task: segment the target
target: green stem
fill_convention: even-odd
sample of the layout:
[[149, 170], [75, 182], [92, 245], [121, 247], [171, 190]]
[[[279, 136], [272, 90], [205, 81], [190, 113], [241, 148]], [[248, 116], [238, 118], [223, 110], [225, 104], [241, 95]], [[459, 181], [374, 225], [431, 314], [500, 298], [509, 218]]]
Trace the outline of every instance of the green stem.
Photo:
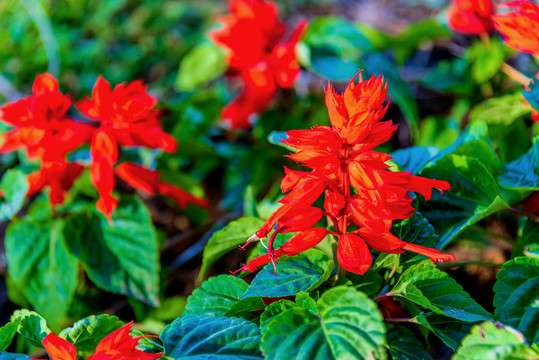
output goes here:
[[511, 207], [508, 209], [507, 210], [517, 215], [523, 216], [528, 218], [530, 220], [539, 223], [539, 216], [533, 214], [520, 209], [513, 207]]
[[503, 263], [482, 262], [483, 261], [465, 261], [461, 262], [449, 262], [445, 263], [437, 264], [438, 268], [446, 268], [463, 266], [474, 265], [499, 268], [503, 267]]

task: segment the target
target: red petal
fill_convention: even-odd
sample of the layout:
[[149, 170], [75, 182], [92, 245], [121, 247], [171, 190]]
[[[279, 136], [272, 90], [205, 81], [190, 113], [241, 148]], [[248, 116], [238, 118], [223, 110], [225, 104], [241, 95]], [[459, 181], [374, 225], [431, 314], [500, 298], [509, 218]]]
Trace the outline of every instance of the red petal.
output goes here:
[[358, 274], [364, 274], [369, 268], [372, 261], [372, 257], [369, 249], [363, 240], [358, 236], [354, 234], [344, 234], [339, 237], [338, 243], [337, 258], [340, 265], [347, 271]]
[[68, 341], [57, 336], [52, 333], [50, 333], [43, 339], [42, 343], [47, 352], [52, 360], [77, 360], [76, 351], [76, 347]]
[[55, 77], [48, 73], [46, 73], [37, 76], [33, 84], [32, 90], [35, 95], [42, 95], [45, 93], [55, 91], [59, 89], [58, 82]]
[[441, 261], [454, 261], [457, 259], [453, 255], [440, 253], [438, 250], [425, 247], [413, 244], [407, 243], [405, 242], [401, 249], [412, 251], [419, 254], [424, 255], [430, 258], [432, 262]]
[[278, 250], [281, 250], [285, 255], [292, 256], [312, 248], [322, 241], [327, 234], [327, 230], [320, 228], [313, 228], [296, 234], [281, 246]]

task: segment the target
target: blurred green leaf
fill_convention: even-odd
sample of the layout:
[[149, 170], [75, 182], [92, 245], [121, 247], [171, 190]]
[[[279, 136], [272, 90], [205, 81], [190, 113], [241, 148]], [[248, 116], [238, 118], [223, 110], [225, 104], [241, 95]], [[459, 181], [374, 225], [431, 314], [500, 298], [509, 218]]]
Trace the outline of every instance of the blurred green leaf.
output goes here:
[[501, 187], [527, 193], [533, 190], [539, 190], [539, 137], [536, 137], [531, 148], [527, 153], [515, 160], [503, 165], [503, 171], [498, 178], [498, 181]]
[[210, 42], [206, 42], [197, 46], [188, 53], [181, 61], [176, 82], [176, 86], [179, 91], [190, 91], [215, 79], [224, 73], [227, 68], [225, 53], [221, 48]]
[[13, 321], [8, 322], [8, 323], [1, 327], [0, 328], [0, 351], [6, 350], [10, 345], [12, 341], [13, 338], [17, 332], [18, 327], [19, 327], [20, 320], [18, 318]]
[[495, 38], [491, 38], [487, 44], [479, 41], [474, 42], [471, 47], [467, 48], [465, 56], [471, 61], [471, 73], [472, 77], [477, 84], [482, 84], [494, 76], [499, 70], [505, 59], [505, 54], [503, 42]]
[[86, 215], [76, 215], [68, 218], [64, 235], [69, 238], [68, 245], [71, 253], [78, 257], [83, 265], [90, 279], [99, 287], [104, 290], [129, 296], [153, 306], [157, 306], [159, 289], [159, 255], [157, 247], [157, 239], [149, 211], [141, 201], [134, 197], [123, 197], [112, 216], [112, 224], [101, 214], [94, 210]]
[[45, 317], [53, 329], [58, 329], [66, 313], [73, 298], [77, 280], [78, 262], [68, 251], [66, 242], [70, 241], [63, 234], [65, 223], [64, 219], [42, 218], [33, 218], [30, 212], [25, 218], [12, 222], [6, 232], [5, 244], [10, 276], [36, 310]]
[[0, 184], [0, 189], [3, 194], [3, 201], [0, 205], [0, 222], [11, 218], [22, 208], [28, 188], [28, 183], [25, 175], [22, 171], [15, 169], [10, 169], [3, 175]]
[[495, 318], [505, 324], [513, 327], [518, 330], [527, 338], [530, 343], [539, 343], [539, 291], [539, 259], [530, 257], [517, 257], [504, 264], [503, 267], [496, 276], [497, 280], [493, 288], [495, 293], [494, 299], [495, 313]]
[[463, 340], [462, 345], [452, 359], [455, 360], [481, 360], [488, 359], [511, 360], [530, 360], [539, 358], [539, 350], [537, 346], [529, 347], [520, 333], [511, 328], [498, 323], [485, 322], [472, 328], [471, 333]]
[[494, 98], [488, 99], [473, 107], [470, 114], [470, 122], [480, 121], [489, 124], [504, 124], [506, 127], [522, 116], [530, 113], [530, 107], [523, 101], [520, 93], [516, 94], [509, 94]]
[[409, 171], [414, 174], [418, 173], [422, 168], [425, 165], [429, 162], [431, 158], [439, 152], [439, 149], [435, 147], [412, 146], [412, 147], [397, 150], [391, 153], [392, 158], [393, 157], [392, 161], [396, 163], [405, 171]]

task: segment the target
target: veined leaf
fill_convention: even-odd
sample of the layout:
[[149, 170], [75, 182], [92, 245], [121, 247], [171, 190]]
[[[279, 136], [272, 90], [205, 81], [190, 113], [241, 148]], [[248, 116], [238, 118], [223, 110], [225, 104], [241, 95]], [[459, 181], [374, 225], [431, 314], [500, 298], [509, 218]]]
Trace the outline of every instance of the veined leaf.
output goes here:
[[414, 317], [411, 321], [420, 325], [426, 328], [443, 341], [443, 343], [454, 351], [457, 351], [463, 339], [467, 333], [469, 333], [474, 323], [468, 323], [460, 321], [444, 316], [434, 314], [426, 315], [422, 312], [420, 314]]
[[240, 245], [244, 244], [254, 233], [260, 229], [264, 222], [263, 220], [256, 218], [241, 218], [230, 223], [222, 229], [213, 234], [204, 249], [202, 264], [198, 279], [200, 282], [203, 279], [210, 267], [215, 261], [228, 252], [234, 250]]
[[78, 262], [68, 251], [66, 245], [68, 239], [64, 239], [63, 231], [64, 225], [64, 220], [47, 217], [38, 219], [32, 217], [30, 212], [25, 218], [11, 223], [6, 232], [5, 244], [10, 276], [36, 310], [46, 318], [53, 329], [58, 329], [63, 316], [67, 313], [69, 305], [74, 295], [77, 280]]
[[502, 269], [497, 274], [497, 281], [494, 286], [495, 297], [494, 295], [495, 318], [505, 324], [513, 327], [523, 333], [530, 343], [534, 343], [539, 342], [539, 259], [530, 257], [517, 257], [504, 264]]
[[72, 327], [64, 329], [60, 332], [59, 336], [67, 340], [76, 346], [77, 350], [83, 352], [93, 352], [100, 341], [109, 334], [123, 326], [123, 322], [118, 319], [118, 317], [105, 314], [95, 316], [95, 315], [87, 317], [76, 322]]
[[12, 323], [18, 322], [18, 327], [17, 332], [25, 338], [34, 346], [39, 347], [43, 347], [42, 340], [52, 331], [47, 327], [47, 323], [45, 319], [35, 312], [24, 309], [20, 310], [16, 310], [13, 314], [10, 319]]
[[498, 181], [501, 187], [526, 193], [539, 190], [539, 137], [536, 137], [530, 150], [525, 154], [513, 161], [503, 166], [503, 171], [498, 178]]
[[239, 297], [242, 299], [259, 296], [270, 297], [280, 297], [294, 295], [302, 291], [310, 291], [316, 288], [329, 278], [334, 267], [334, 263], [322, 252], [316, 249], [312, 249], [291, 257], [284, 256], [278, 259], [276, 267], [276, 274], [272, 264], [267, 264], [255, 277], [245, 293]]
[[438, 237], [433, 227], [425, 217], [418, 211], [416, 211], [413, 216], [407, 219], [394, 222], [391, 232], [400, 239], [406, 242], [428, 247], [435, 247]]
[[403, 326], [394, 326], [388, 330], [388, 335], [387, 337], [390, 353], [393, 360], [432, 360], [432, 358], [421, 343], [415, 336], [411, 330]]
[[485, 323], [473, 327], [470, 334], [463, 341], [462, 345], [455, 355], [451, 360], [482, 360], [486, 359], [507, 360], [531, 360], [539, 358], [539, 350], [537, 346], [531, 347], [527, 345], [522, 334], [511, 328], [498, 323], [485, 322]]
[[271, 318], [265, 327], [262, 337], [262, 348], [268, 360], [277, 359], [292, 359], [296, 358], [317, 360], [328, 359], [386, 359], [386, 353], [385, 349], [386, 343], [385, 334], [386, 330], [382, 320], [382, 316], [375, 303], [364, 294], [351, 288], [340, 286], [331, 289], [323, 294], [316, 304], [317, 315], [313, 314], [309, 309], [301, 307], [292, 307]]
[[237, 360], [258, 360], [263, 358], [259, 350], [260, 342], [260, 331], [258, 326], [244, 319], [223, 317], [191, 316], [182, 316], [166, 327], [160, 335], [165, 347], [165, 356], [177, 360], [190, 359]]
[[26, 177], [22, 171], [15, 169], [10, 169], [3, 175], [0, 184], [0, 189], [3, 194], [3, 201], [0, 205], [0, 222], [12, 218], [21, 208], [24, 202], [27, 190], [28, 190], [28, 184]]
[[451, 317], [466, 322], [474, 322], [492, 319], [492, 315], [484, 309], [470, 297], [454, 279], [450, 278], [448, 274], [440, 270], [428, 260], [422, 262], [412, 266], [403, 273], [395, 286], [390, 292], [395, 295], [402, 297], [426, 309], [429, 309], [437, 314]]
[[197, 289], [188, 297], [186, 306], [182, 316], [198, 316], [196, 315], [219, 317], [224, 315], [238, 301], [240, 297], [248, 288], [248, 284], [243, 280], [230, 275], [220, 275], [203, 282], [200, 288]]
[[159, 279], [158, 275], [159, 269], [157, 242], [155, 230], [148, 210], [142, 202], [133, 197], [125, 197], [120, 203], [112, 215], [113, 225], [109, 224], [106, 218], [95, 211], [86, 216], [78, 215], [69, 218], [66, 225], [65, 234], [70, 251], [80, 259], [90, 279], [99, 287], [105, 290], [129, 296], [153, 306], [158, 304]]

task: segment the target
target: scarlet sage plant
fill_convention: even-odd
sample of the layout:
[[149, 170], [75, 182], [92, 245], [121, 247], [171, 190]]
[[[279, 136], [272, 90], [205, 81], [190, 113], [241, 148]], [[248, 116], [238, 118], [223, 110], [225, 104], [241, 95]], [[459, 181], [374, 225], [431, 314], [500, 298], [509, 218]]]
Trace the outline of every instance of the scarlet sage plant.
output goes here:
[[[251, 272], [283, 255], [291, 256], [316, 246], [328, 233], [338, 237], [337, 261], [346, 271], [363, 274], [369, 269], [372, 259], [370, 249], [388, 253], [400, 253], [407, 250], [428, 256], [433, 262], [456, 259], [451, 255], [443, 254], [438, 251], [402, 241], [390, 232], [393, 220], [406, 219], [412, 216], [415, 209], [411, 206], [412, 198], [407, 192], [417, 192], [429, 200], [431, 196], [431, 189], [448, 190], [451, 185], [445, 181], [434, 180], [412, 175], [408, 172], [391, 172], [386, 162], [392, 158], [388, 155], [372, 149], [389, 140], [398, 127], [390, 121], [381, 121], [387, 109], [384, 105], [387, 89], [383, 77], [372, 77], [364, 82], [359, 72], [350, 82], [343, 94], [336, 93], [330, 84], [327, 89], [325, 100], [332, 127], [318, 126], [308, 130], [293, 130], [287, 132], [288, 138], [281, 142], [298, 150], [298, 152], [287, 156], [307, 167], [312, 171], [294, 171], [285, 168], [286, 174], [281, 183], [282, 192], [290, 192], [280, 200], [281, 206], [248, 241], [265, 238], [273, 231], [267, 245], [268, 253], [249, 261], [241, 270]], [[279, 248], [274, 250], [274, 243], [277, 233], [298, 232]], [[334, 230], [314, 227], [324, 215], [328, 217]], [[323, 209], [311, 206], [324, 193]]]
[[[106, 336], [97, 346], [94, 353], [87, 360], [130, 360], [151, 360], [161, 358], [163, 353], [147, 353], [136, 348], [140, 340], [148, 336], [133, 337], [129, 333], [134, 324], [130, 323]], [[77, 360], [77, 349], [72, 343], [49, 332], [42, 342], [48, 354], [52, 360]]]
[[230, 15], [220, 17], [219, 21], [222, 27], [210, 33], [210, 39], [227, 52], [228, 74], [231, 78], [240, 78], [243, 84], [243, 88], [239, 96], [224, 108], [220, 116], [231, 128], [244, 129], [251, 127], [253, 116], [265, 110], [276, 95], [279, 88], [291, 88], [299, 76], [300, 72], [295, 53], [296, 44], [306, 28], [306, 22], [300, 22], [285, 41], [283, 37], [286, 31], [286, 27], [278, 18], [278, 11], [277, 6], [274, 2], [261, 0], [229, 0], [229, 7]]
[[495, 13], [495, 7], [492, 0], [453, 0], [447, 12], [448, 26], [456, 32], [472, 35], [478, 35], [490, 33], [495, 29], [491, 17], [491, 15]]

